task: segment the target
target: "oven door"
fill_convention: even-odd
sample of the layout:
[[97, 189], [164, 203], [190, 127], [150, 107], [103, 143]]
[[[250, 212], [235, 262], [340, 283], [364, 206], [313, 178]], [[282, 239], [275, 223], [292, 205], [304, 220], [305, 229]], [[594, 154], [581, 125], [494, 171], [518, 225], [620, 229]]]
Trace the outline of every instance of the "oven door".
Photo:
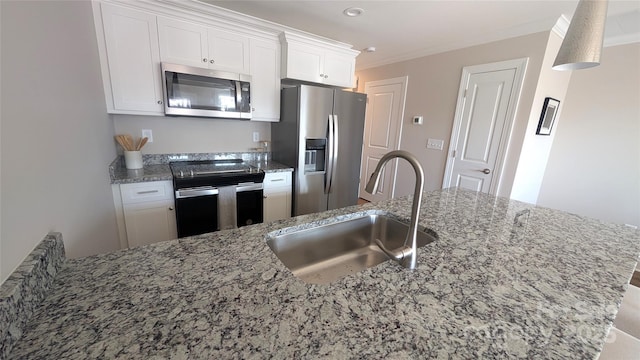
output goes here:
[[176, 198], [175, 205], [176, 211], [177, 233], [179, 238], [211, 232], [218, 230], [218, 192], [216, 188], [194, 188], [190, 189], [183, 189], [176, 191]]
[[[196, 235], [219, 230], [218, 217], [220, 211], [218, 199], [218, 189], [215, 187], [199, 187], [195, 188], [180, 189], [175, 192], [176, 201], [175, 202], [176, 210], [177, 230], [179, 238]], [[246, 184], [238, 185], [236, 189], [236, 210], [237, 226], [239, 227], [263, 222], [263, 187], [260, 182], [259, 184]]]

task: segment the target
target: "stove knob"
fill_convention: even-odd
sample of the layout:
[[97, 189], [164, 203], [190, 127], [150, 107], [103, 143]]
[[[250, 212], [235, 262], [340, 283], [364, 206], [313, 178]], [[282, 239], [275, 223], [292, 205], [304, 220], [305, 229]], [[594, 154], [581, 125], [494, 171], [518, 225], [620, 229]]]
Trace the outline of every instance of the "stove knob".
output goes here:
[[192, 177], [194, 177], [194, 172], [192, 168], [190, 171], [191, 178]]
[[180, 177], [183, 178], [184, 176], [183, 170], [180, 170]]

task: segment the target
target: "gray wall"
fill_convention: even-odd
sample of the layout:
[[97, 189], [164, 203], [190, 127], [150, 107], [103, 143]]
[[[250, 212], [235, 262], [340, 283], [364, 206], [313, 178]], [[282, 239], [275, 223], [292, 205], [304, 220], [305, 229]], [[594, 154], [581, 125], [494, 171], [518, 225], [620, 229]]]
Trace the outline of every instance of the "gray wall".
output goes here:
[[[358, 72], [359, 82], [359, 91], [364, 91], [364, 82], [405, 76], [409, 76], [400, 148], [411, 152], [418, 157], [425, 171], [425, 189], [430, 190], [441, 188], [447, 159], [447, 155], [456, 107], [456, 103], [463, 67], [528, 57], [529, 60], [515, 122], [512, 129], [512, 137], [504, 167], [504, 180], [498, 190], [499, 195], [509, 197], [525, 133], [527, 128], [545, 51], [549, 37], [548, 31], [466, 48], [387, 65]], [[395, 186], [395, 197], [412, 193], [415, 180], [411, 168], [404, 162], [399, 162], [398, 173]], [[428, 138], [444, 140], [444, 151], [439, 151], [426, 148]], [[424, 125], [412, 125], [411, 118], [415, 115], [424, 115]]]
[[141, 129], [152, 129], [154, 142], [146, 144], [142, 153], [151, 154], [176, 153], [223, 152], [235, 152], [248, 151], [259, 146], [252, 139], [253, 132], [258, 132], [260, 140], [270, 140], [270, 122], [265, 122], [183, 117], [141, 116], [135, 115], [113, 115], [116, 134], [129, 134], [135, 137], [141, 137]]
[[115, 216], [107, 166], [116, 156], [113, 140], [113, 124], [106, 112], [90, 1], [4, 1], [0, 2], [1, 11], [1, 88], [1, 183], [0, 281], [4, 280], [46, 234], [49, 230], [62, 232], [68, 257], [74, 257], [116, 250], [118, 246]]
[[640, 43], [604, 48], [600, 67], [573, 72], [565, 100], [555, 126], [555, 137], [538, 199], [538, 204], [603, 220], [640, 226]]

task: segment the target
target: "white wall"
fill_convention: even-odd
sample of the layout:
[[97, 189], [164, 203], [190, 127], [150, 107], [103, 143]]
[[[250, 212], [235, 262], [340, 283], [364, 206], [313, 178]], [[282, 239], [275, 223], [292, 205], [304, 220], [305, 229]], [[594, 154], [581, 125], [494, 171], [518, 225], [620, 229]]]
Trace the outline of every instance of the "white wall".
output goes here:
[[74, 257], [115, 250], [119, 248], [113, 203], [107, 166], [116, 156], [113, 140], [113, 125], [106, 112], [90, 1], [10, 1], [4, 0], [0, 2], [1, 14], [1, 133], [1, 185], [0, 282], [4, 280], [50, 230], [63, 233], [67, 256]]
[[572, 75], [561, 116], [556, 125], [556, 133], [538, 200], [538, 205], [559, 209], [611, 222], [640, 225], [640, 43], [604, 48], [600, 66], [590, 69], [575, 71]]
[[534, 204], [536, 203], [556, 131], [557, 124], [552, 127], [551, 136], [536, 135], [537, 128], [546, 96], [559, 100], [561, 105], [555, 119], [561, 118], [562, 108], [572, 72], [568, 71], [557, 71], [552, 69], [553, 63], [561, 45], [562, 41], [561, 37], [551, 32], [536, 87], [533, 104], [523, 142], [510, 197], [513, 199]]
[[[235, 152], [248, 151], [258, 146], [252, 139], [252, 132], [259, 132], [260, 140], [270, 140], [270, 122], [264, 122], [182, 117], [170, 117], [113, 115], [116, 134], [129, 134], [135, 137], [141, 137], [141, 129], [152, 129], [154, 142], [146, 144], [142, 151], [146, 154], [179, 153], [222, 152]], [[123, 149], [118, 148], [119, 153]]]

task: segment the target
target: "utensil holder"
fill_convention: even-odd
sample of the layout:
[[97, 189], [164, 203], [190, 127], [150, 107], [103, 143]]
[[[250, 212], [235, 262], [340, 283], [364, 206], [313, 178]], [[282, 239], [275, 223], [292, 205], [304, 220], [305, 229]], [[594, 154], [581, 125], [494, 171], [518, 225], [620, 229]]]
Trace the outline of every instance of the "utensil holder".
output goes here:
[[141, 151], [124, 151], [124, 155], [125, 163], [127, 169], [139, 169], [143, 168], [143, 164]]

